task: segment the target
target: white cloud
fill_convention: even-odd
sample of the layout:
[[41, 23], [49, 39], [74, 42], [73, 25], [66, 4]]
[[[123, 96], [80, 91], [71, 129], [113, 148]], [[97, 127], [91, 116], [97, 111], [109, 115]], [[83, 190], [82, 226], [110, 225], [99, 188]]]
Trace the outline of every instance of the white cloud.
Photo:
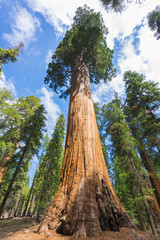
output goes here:
[[48, 65], [51, 61], [53, 53], [53, 50], [51, 49], [50, 48], [47, 54], [45, 59], [45, 63]]
[[47, 22], [53, 26], [57, 35], [63, 35], [65, 31], [67, 26], [70, 26], [73, 20], [72, 20], [74, 16], [76, 10], [79, 6], [83, 6], [86, 4], [92, 7], [93, 9], [93, 7], [101, 9], [100, 5], [98, 0], [92, 1], [94, 0], [75, 0], [77, 1], [70, 0], [66, 1], [62, 0], [26, 0], [28, 3], [29, 7], [30, 7], [35, 11], [39, 12], [43, 15]]
[[124, 48], [122, 48], [123, 56], [123, 57], [118, 60], [119, 65], [121, 70], [121, 74], [128, 70], [137, 71], [135, 72], [141, 73], [145, 75], [147, 80], [153, 80], [160, 83], [160, 77], [159, 79], [160, 74], [160, 70], [159, 66], [160, 60], [160, 46], [159, 41], [156, 40], [153, 36], [153, 34], [148, 27], [147, 24], [143, 24], [138, 33], [139, 43], [139, 48], [138, 46], [139, 53], [138, 55], [136, 54], [135, 49], [132, 42], [133, 40], [133, 36], [130, 37], [129, 41], [124, 44]]
[[35, 41], [35, 33], [38, 27], [40, 30], [40, 24], [39, 20], [35, 17], [32, 16], [26, 9], [19, 6], [12, 12], [12, 15], [13, 23], [11, 23], [11, 27], [12, 33], [8, 34], [9, 33], [6, 33], [3, 35], [4, 39], [8, 41], [11, 45], [15, 46], [19, 44], [21, 42], [23, 42], [25, 46], [29, 46], [28, 45], [31, 41]]
[[[146, 17], [148, 13], [154, 9], [159, 4], [159, 0], [150, 0], [144, 1], [144, 5], [134, 4], [136, 3], [129, 4], [127, 10], [119, 14], [113, 12], [107, 13], [105, 9], [103, 9], [99, 0], [75, 0], [77, 1], [70, 0], [66, 1], [62, 0], [26, 0], [28, 3], [28, 5], [33, 11], [41, 13], [48, 23], [53, 26], [58, 35], [64, 33], [66, 29], [66, 25], [72, 25], [73, 17], [77, 8], [86, 4], [97, 11], [101, 11], [105, 23], [109, 30], [109, 33], [107, 37], [107, 42], [109, 47], [114, 48], [114, 39], [118, 39], [125, 46], [121, 49], [123, 57], [119, 57], [118, 64], [121, 72], [108, 85], [100, 84], [93, 93], [93, 100], [96, 101], [103, 98], [106, 99], [105, 93], [108, 92], [111, 97], [114, 88], [121, 96], [124, 92], [124, 85], [122, 80], [124, 71], [130, 70], [145, 74], [147, 78], [152, 80], [159, 81], [160, 71], [159, 65], [160, 59], [160, 51], [159, 42], [153, 36], [153, 34], [150, 30], [147, 25]], [[143, 25], [138, 33], [139, 43], [139, 55], [136, 54], [135, 49], [132, 43], [133, 39], [133, 31], [136, 26], [141, 25], [144, 20]], [[128, 39], [126, 42], [126, 37]]]
[[11, 91], [15, 96], [16, 94], [16, 90], [14, 84], [13, 78], [12, 78], [8, 80], [6, 80], [6, 78], [3, 72], [2, 72], [0, 76], [0, 88], [6, 88]]
[[140, 24], [143, 18], [159, 4], [159, 0], [153, 0], [155, 1], [150, 0], [146, 0], [143, 5], [136, 4], [135, 2], [131, 4], [129, 4], [127, 10], [123, 12], [122, 13], [122, 14], [111, 13], [107, 14], [103, 9], [103, 16], [105, 23], [109, 30], [108, 41], [109, 46], [112, 47], [113, 47], [113, 41], [115, 37], [116, 39], [119, 35], [123, 35], [123, 37], [127, 36], [131, 34], [135, 26]]
[[31, 7], [33, 11], [36, 11], [42, 14], [48, 23], [52, 25], [57, 33], [59, 35], [63, 34], [66, 28], [66, 25], [71, 25], [73, 17], [77, 8], [86, 4], [97, 11], [102, 13], [105, 23], [109, 30], [109, 34], [107, 38], [108, 40], [108, 45], [113, 48], [113, 42], [114, 38], [119, 36], [120, 33], [126, 36], [130, 35], [133, 29], [136, 25], [140, 23], [144, 16], [145, 16], [151, 11], [155, 8], [155, 6], [159, 4], [159, 0], [149, 0], [145, 1], [143, 5], [135, 4], [136, 3], [129, 4], [127, 10], [119, 14], [113, 12], [107, 13], [105, 9], [101, 7], [102, 5], [99, 0], [75, 0], [77, 1], [70, 0], [66, 1], [62, 0], [27, 0], [29, 7]]
[[154, 38], [153, 36], [153, 32], [151, 32], [147, 25], [147, 24], [142, 27], [139, 32], [140, 44], [139, 48], [141, 53], [140, 54], [143, 59], [143, 63], [142, 62], [141, 64], [141, 68], [144, 63], [145, 67], [144, 72], [148, 80], [149, 79], [150, 79], [160, 83], [160, 65], [159, 67], [160, 61], [160, 41], [156, 40], [155, 36]]
[[96, 89], [97, 90], [93, 91], [92, 96], [93, 102], [101, 102], [103, 98], [103, 103], [105, 103], [112, 100], [113, 95], [114, 91], [114, 89], [111, 85], [111, 83], [106, 84], [104, 83], [100, 83], [97, 88], [97, 86], [96, 85]]
[[55, 126], [56, 121], [59, 116], [61, 112], [60, 107], [55, 103], [53, 99], [54, 95], [54, 93], [50, 91], [49, 91], [44, 87], [43, 87], [39, 90], [37, 90], [37, 94], [38, 94], [47, 112], [47, 129], [50, 134], [52, 134], [53, 130]]
[[136, 38], [140, 40], [138, 46], [139, 53], [137, 54], [135, 50], [135, 46], [132, 44], [135, 39], [133, 34], [126, 38], [122, 37], [119, 40], [123, 45], [119, 54], [121, 55], [118, 60], [118, 64], [120, 71], [116, 78], [111, 81], [111, 83], [105, 84], [100, 84], [98, 88], [93, 92], [93, 100], [101, 102], [106, 103], [105, 93], [111, 93], [112, 91], [112, 95], [109, 100], [110, 101], [113, 97], [113, 89], [120, 94], [118, 95], [124, 97], [124, 89], [123, 76], [124, 72], [129, 70], [137, 72], [146, 76], [146, 80], [152, 80], [160, 84], [160, 69], [159, 65], [160, 61], [160, 46], [159, 42], [153, 36], [153, 34], [148, 27], [146, 23], [146, 18], [142, 24], [139, 31], [138, 30]]

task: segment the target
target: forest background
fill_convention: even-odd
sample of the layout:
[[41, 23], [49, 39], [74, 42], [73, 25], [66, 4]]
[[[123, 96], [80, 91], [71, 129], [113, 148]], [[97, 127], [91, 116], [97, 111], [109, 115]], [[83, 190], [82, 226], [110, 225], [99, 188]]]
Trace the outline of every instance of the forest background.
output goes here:
[[[24, 1], [22, 2], [16, 1], [16, 4], [10, 1], [5, 1], [1, 0], [0, 7], [2, 22], [1, 47], [6, 48], [10, 46], [17, 46], [20, 42], [24, 42], [24, 47], [17, 62], [8, 66], [4, 67], [0, 83], [0, 88], [5, 87], [12, 91], [16, 97], [31, 95], [40, 97], [44, 105], [47, 112], [47, 129], [51, 137], [57, 119], [60, 114], [64, 113], [67, 120], [68, 102], [65, 100], [60, 100], [57, 95], [49, 90], [43, 85], [43, 81], [46, 74], [47, 65], [50, 60], [55, 48], [72, 22], [72, 17], [77, 7], [85, 3], [79, 4], [77, 0], [75, 5], [71, 2], [72, 8], [70, 8], [68, 2], [66, 7], [61, 8], [63, 2], [49, 1], [44, 5], [41, 1]], [[158, 83], [159, 69], [158, 64], [160, 59], [158, 41], [153, 37], [154, 33], [148, 29], [146, 15], [159, 3], [147, 1], [140, 5], [131, 4], [125, 12], [120, 14], [112, 13], [107, 13], [101, 7], [99, 1], [94, 6], [88, 0], [86, 3], [92, 8], [102, 12], [104, 17], [106, 26], [108, 27], [109, 33], [107, 37], [109, 47], [114, 49], [114, 56], [113, 61], [114, 65], [117, 69], [117, 75], [108, 85], [101, 84], [97, 87], [92, 86], [93, 97], [93, 101], [103, 104], [107, 104], [111, 99], [115, 98], [114, 91], [115, 90], [123, 103], [125, 96], [124, 92], [123, 75], [126, 70], [136, 71], [145, 75], [147, 80], [151, 79]], [[36, 169], [38, 158], [34, 157], [30, 169], [30, 185]], [[6, 17], [8, 13], [8, 19]]]

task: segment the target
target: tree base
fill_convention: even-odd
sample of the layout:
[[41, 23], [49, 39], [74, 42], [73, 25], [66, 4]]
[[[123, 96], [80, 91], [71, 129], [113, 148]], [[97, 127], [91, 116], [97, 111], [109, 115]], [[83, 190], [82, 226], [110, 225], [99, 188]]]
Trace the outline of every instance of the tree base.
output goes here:
[[119, 231], [121, 227], [125, 227], [136, 228], [135, 224], [132, 221], [129, 216], [123, 208], [119, 201], [115, 196], [113, 192], [109, 188], [102, 178], [101, 182], [89, 181], [83, 177], [79, 185], [79, 189], [77, 189], [77, 185], [73, 184], [69, 196], [63, 186], [58, 191], [54, 199], [44, 217], [41, 224], [38, 228], [38, 233], [42, 233], [47, 234], [49, 229], [56, 229], [57, 233], [60, 233], [66, 235], [73, 235], [75, 238], [80, 237], [91, 237], [100, 235], [102, 231], [110, 230], [113, 231]]

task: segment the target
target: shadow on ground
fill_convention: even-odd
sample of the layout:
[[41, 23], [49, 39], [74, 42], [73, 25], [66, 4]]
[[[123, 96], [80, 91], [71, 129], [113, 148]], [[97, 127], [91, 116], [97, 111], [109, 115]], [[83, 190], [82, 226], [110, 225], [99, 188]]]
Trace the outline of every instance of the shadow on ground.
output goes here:
[[[60, 234], [57, 234], [55, 230], [53, 230], [49, 231], [49, 235], [47, 236], [35, 233], [34, 232], [37, 226], [33, 227], [37, 222], [29, 217], [24, 217], [22, 218], [12, 218], [8, 219], [0, 220], [0, 239], [3, 240], [24, 240], [22, 239], [31, 240], [77, 240], [72, 236], [64, 236]], [[98, 236], [89, 238], [78, 238], [78, 240], [138, 240], [158, 240], [160, 239], [160, 235], [156, 237], [152, 235], [150, 231], [146, 233], [142, 231], [128, 228], [120, 228], [120, 232], [108, 231], [102, 232], [102, 234]]]
[[5, 238], [10, 236], [12, 234], [20, 230], [28, 228], [35, 225], [36, 224], [35, 221], [31, 220], [31, 218], [29, 217], [25, 217], [21, 218], [15, 217], [17, 218], [1, 219], [0, 220], [0, 239], [5, 239]]

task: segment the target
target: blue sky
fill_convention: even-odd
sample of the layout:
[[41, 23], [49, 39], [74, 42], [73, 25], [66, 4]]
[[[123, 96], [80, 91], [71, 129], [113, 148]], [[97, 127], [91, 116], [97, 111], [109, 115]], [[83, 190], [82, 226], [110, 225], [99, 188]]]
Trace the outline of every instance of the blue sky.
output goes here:
[[[113, 12], [107, 13], [98, 0], [47, 0], [0, 0], [0, 47], [5, 49], [11, 46], [16, 47], [20, 42], [24, 42], [24, 47], [16, 63], [9, 64], [3, 67], [3, 74], [0, 80], [0, 88], [5, 87], [13, 91], [16, 97], [34, 95], [40, 97], [48, 113], [47, 127], [49, 132], [52, 133], [57, 117], [63, 112], [67, 121], [67, 116], [69, 100], [62, 100], [43, 83], [46, 75], [47, 65], [58, 44], [62, 39], [66, 31], [72, 23], [72, 19], [77, 8], [86, 4], [97, 11], [101, 11], [106, 25], [109, 31], [107, 38], [108, 46], [114, 50], [114, 56], [113, 61], [117, 70], [117, 76], [113, 79], [111, 83], [107, 84], [100, 83], [96, 88], [92, 85], [92, 96], [94, 101], [105, 103], [113, 98], [113, 90], [115, 89], [123, 99], [124, 97], [123, 73], [127, 70], [131, 70], [145, 74], [147, 79], [150, 79], [160, 83], [160, 41], [157, 41], [148, 27], [146, 18], [147, 14], [159, 4], [159, 0], [146, 0], [141, 6], [133, 3], [128, 5], [127, 10], [121, 14], [117, 14]], [[35, 170], [36, 160], [31, 169], [31, 173]]]

